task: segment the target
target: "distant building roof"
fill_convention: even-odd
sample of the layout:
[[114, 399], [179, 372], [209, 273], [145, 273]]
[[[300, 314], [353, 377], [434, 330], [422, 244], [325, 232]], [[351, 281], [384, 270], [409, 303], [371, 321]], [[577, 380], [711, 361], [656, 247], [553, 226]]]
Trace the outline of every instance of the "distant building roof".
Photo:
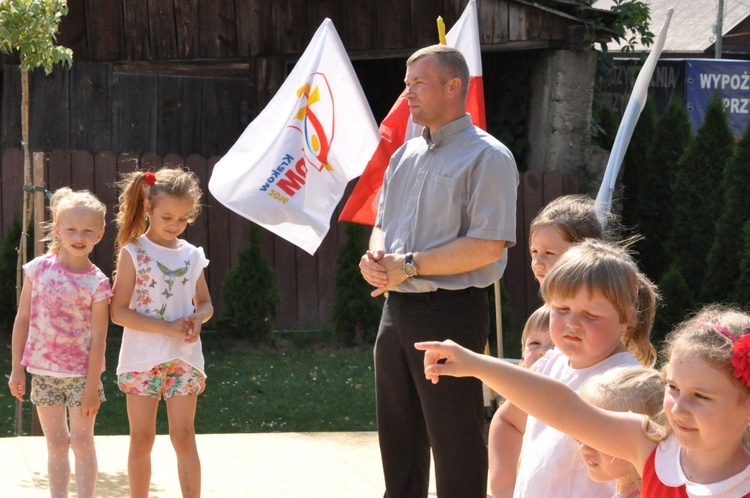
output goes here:
[[[718, 0], [642, 0], [650, 6], [651, 26], [651, 31], [655, 36], [663, 24], [670, 6], [674, 11], [663, 49], [663, 54], [705, 55], [706, 51], [712, 51], [716, 38], [714, 30], [717, 18]], [[750, 20], [750, 0], [725, 0], [722, 31], [724, 35], [723, 46], [732, 42], [726, 37], [733, 30], [745, 21]], [[614, 0], [594, 0], [592, 7], [609, 11], [614, 4]], [[620, 48], [617, 42], [609, 42], [608, 49], [612, 52], [619, 52]], [[637, 43], [635, 47], [636, 52], [650, 49]]]

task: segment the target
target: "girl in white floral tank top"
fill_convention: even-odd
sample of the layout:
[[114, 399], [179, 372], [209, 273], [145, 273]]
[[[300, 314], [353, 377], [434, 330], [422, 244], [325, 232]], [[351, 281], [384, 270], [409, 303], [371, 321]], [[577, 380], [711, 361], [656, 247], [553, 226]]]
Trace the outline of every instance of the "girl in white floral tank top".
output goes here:
[[212, 317], [213, 309], [204, 272], [208, 262], [202, 249], [178, 238], [199, 214], [201, 193], [196, 175], [183, 169], [165, 167], [156, 172], [136, 171], [125, 176], [121, 182], [117, 218], [119, 232], [117, 238], [118, 258], [111, 308], [111, 321], [124, 327], [117, 374], [119, 387], [126, 395], [131, 440], [128, 461], [128, 475], [131, 498], [148, 497], [151, 473], [151, 451], [155, 437], [155, 422], [160, 398], [165, 397], [172, 441], [178, 462], [180, 485], [184, 496], [200, 496], [201, 468], [195, 440], [194, 418], [197, 406], [197, 395], [204, 390], [206, 377], [200, 335], [202, 325]]

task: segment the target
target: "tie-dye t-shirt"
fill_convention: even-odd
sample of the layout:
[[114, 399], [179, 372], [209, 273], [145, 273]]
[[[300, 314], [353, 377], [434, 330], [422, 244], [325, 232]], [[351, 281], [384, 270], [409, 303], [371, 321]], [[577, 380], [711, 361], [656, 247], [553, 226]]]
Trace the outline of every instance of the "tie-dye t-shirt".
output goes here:
[[[209, 262], [205, 256], [203, 250], [183, 240], [179, 240], [179, 248], [169, 248], [158, 245], [143, 235], [123, 248], [131, 256], [135, 269], [135, 280], [129, 307], [141, 314], [168, 321], [175, 320], [192, 314], [195, 310], [193, 300], [198, 279]], [[201, 340], [188, 344], [183, 337], [172, 337], [165, 334], [142, 331], [124, 326], [117, 373], [148, 371], [155, 366], [173, 360], [180, 359], [195, 367], [205, 375]]]
[[83, 376], [87, 374], [92, 333], [92, 304], [111, 298], [111, 288], [109, 280], [94, 264], [85, 272], [73, 272], [58, 262], [57, 253], [38, 257], [24, 265], [25, 276], [32, 284], [30, 310], [29, 331], [21, 363], [32, 372], [63, 376]]

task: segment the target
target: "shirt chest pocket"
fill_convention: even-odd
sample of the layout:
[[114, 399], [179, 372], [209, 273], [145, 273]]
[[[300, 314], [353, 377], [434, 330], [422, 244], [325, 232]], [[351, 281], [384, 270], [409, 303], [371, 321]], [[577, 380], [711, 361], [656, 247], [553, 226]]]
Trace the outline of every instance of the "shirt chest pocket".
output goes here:
[[432, 175], [425, 184], [426, 190], [422, 197], [423, 207], [431, 224], [442, 226], [447, 225], [452, 226], [456, 231], [460, 227], [466, 199], [466, 188], [464, 180], [438, 175]]

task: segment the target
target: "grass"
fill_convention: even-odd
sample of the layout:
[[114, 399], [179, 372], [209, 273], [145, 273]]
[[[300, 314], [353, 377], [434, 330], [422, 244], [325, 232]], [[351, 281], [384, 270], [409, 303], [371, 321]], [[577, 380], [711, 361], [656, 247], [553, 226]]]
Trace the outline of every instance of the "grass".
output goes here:
[[[207, 377], [207, 388], [199, 398], [196, 419], [197, 433], [309, 432], [316, 431], [375, 431], [375, 403], [372, 347], [342, 349], [319, 343], [319, 337], [313, 332], [278, 334], [275, 347], [257, 348], [243, 343], [222, 341], [219, 336], [209, 332], [203, 338]], [[102, 377], [107, 399], [98, 413], [95, 431], [97, 435], [127, 435], [128, 431], [125, 397], [117, 388], [115, 372], [120, 339], [119, 331], [110, 332], [107, 353], [107, 370]], [[0, 391], [0, 436], [14, 436], [15, 401], [4, 386]], [[10, 371], [10, 337], [3, 337], [0, 352], [0, 365], [6, 378]], [[166, 406], [161, 402], [157, 420], [157, 434], [167, 434]], [[30, 404], [27, 400], [24, 404], [23, 433], [30, 434]]]

